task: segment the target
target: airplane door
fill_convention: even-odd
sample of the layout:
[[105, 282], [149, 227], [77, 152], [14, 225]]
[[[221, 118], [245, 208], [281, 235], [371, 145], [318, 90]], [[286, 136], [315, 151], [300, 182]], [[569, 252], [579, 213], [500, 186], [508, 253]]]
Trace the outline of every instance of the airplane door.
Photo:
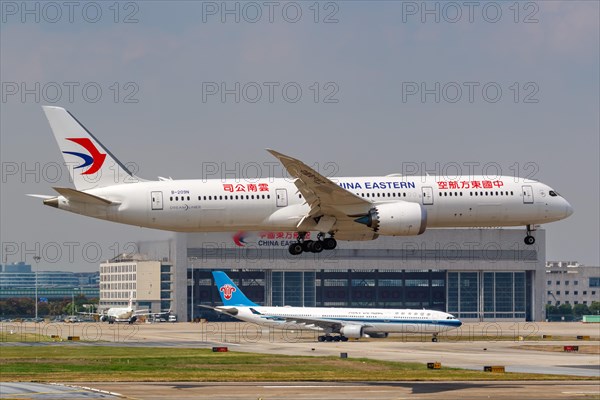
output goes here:
[[523, 194], [523, 202], [526, 204], [533, 204], [534, 201], [533, 196], [533, 191], [532, 186], [522, 186]]
[[276, 203], [277, 207], [285, 207], [288, 205], [287, 190], [285, 189], [276, 189]]
[[163, 193], [160, 191], [152, 191], [151, 194], [151, 209], [154, 210], [163, 210]]
[[422, 196], [423, 194], [422, 201], [423, 205], [433, 205], [433, 191], [432, 187], [423, 187], [422, 190]]

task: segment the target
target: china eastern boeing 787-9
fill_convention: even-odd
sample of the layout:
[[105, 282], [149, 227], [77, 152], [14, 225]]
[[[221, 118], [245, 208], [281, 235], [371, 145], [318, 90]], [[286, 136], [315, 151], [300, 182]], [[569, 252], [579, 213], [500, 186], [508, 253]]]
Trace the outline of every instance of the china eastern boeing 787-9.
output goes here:
[[[567, 218], [573, 211], [571, 205], [552, 188], [541, 182], [508, 176], [499, 176], [492, 179], [484, 176], [471, 176], [453, 180], [431, 176], [408, 176], [392, 175], [372, 177], [327, 178], [300, 161], [273, 150], [267, 150], [280, 161], [292, 179], [270, 177], [251, 181], [239, 179], [189, 180], [160, 179], [149, 181], [136, 177], [89, 131], [69, 112], [59, 107], [43, 106], [44, 110], [70, 172], [75, 188], [55, 187], [58, 196], [33, 195], [44, 199], [44, 204], [64, 210], [92, 217], [131, 225], [171, 231], [186, 232], [260, 231], [269, 230], [296, 232], [298, 239], [289, 246], [290, 253], [295, 255], [305, 252], [319, 252], [335, 248], [338, 240], [356, 241], [376, 239], [379, 235], [406, 236], [422, 234], [426, 228], [526, 226], [525, 244], [533, 244], [536, 240], [532, 234], [537, 224], [547, 223]], [[306, 232], [318, 232], [316, 240], [305, 240]]]

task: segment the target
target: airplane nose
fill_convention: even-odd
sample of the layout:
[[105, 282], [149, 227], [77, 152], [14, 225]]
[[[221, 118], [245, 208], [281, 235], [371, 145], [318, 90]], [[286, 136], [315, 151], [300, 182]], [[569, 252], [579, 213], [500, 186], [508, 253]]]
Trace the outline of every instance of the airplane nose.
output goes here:
[[565, 208], [565, 213], [566, 217], [568, 217], [573, 214], [574, 211], [572, 206], [567, 202], [566, 209]]

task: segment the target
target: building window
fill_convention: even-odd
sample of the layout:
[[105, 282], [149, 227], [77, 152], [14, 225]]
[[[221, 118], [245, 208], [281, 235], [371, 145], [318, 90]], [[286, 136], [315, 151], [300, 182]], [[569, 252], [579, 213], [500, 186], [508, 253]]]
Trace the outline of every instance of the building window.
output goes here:
[[574, 282], [574, 285], [578, 285], [578, 281], [576, 279]]
[[600, 277], [590, 277], [589, 280], [589, 287], [600, 287]]
[[549, 280], [548, 282], [547, 280], [547, 285], [551, 285], [551, 282], [553, 282]]

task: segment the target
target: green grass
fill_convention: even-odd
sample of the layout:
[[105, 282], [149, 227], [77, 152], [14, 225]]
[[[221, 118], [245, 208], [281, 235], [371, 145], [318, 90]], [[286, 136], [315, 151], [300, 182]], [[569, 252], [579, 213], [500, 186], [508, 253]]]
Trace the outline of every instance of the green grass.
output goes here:
[[441, 367], [443, 370], [428, 370], [424, 364], [380, 361], [365, 359], [342, 359], [335, 357], [315, 357], [287, 356], [236, 352], [214, 353], [209, 349], [114, 347], [63, 345], [57, 344], [48, 346], [22, 347], [4, 346], [0, 348], [0, 375], [3, 381], [359, 381], [436, 380], [498, 380], [583, 379], [569, 376], [510, 373], [500, 374]]
[[0, 331], [0, 342], [47, 342], [56, 341], [56, 339], [52, 339], [50, 336], [33, 333], [28, 333], [18, 332], [10, 334], [10, 331]]

